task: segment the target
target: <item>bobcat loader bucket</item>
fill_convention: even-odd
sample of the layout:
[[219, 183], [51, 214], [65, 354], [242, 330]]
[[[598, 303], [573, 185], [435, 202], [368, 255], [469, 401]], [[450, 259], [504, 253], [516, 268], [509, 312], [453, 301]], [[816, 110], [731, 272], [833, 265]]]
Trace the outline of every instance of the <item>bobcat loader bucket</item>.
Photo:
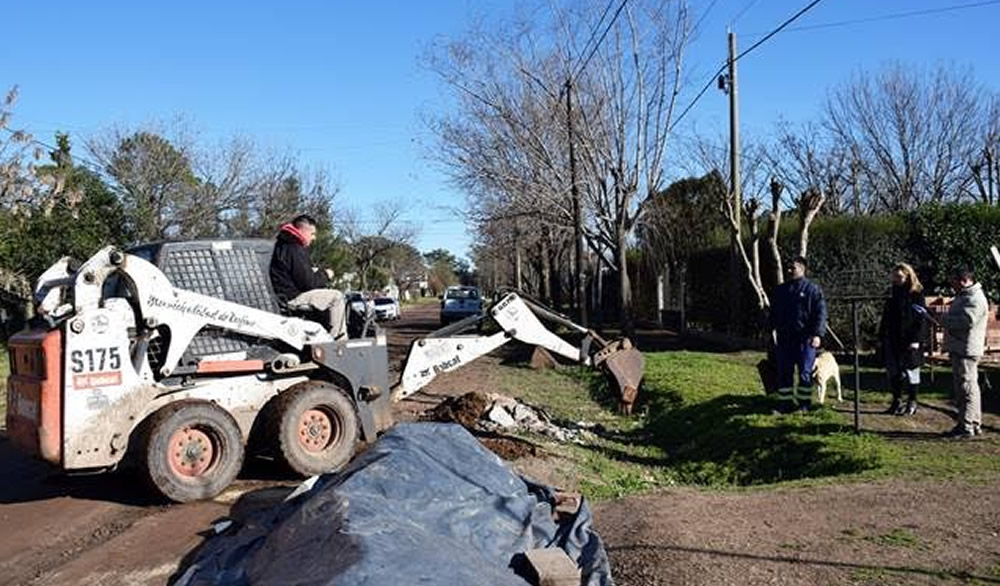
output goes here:
[[593, 355], [593, 364], [604, 372], [616, 388], [619, 399], [619, 408], [622, 413], [630, 414], [638, 393], [638, 389], [644, 374], [644, 358], [641, 352], [634, 348], [629, 339], [625, 338], [613, 341]]

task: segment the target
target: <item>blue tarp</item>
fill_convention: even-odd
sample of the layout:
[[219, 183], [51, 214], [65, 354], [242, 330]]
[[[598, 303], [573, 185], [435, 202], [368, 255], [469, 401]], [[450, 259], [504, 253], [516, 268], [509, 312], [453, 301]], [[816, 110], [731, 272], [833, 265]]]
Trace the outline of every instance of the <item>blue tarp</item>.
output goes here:
[[209, 540], [194, 555], [178, 583], [184, 586], [269, 584], [334, 585], [443, 585], [522, 586], [529, 583], [515, 572], [512, 563], [516, 555], [535, 548], [560, 547], [582, 568], [582, 584], [589, 586], [613, 585], [605, 549], [591, 526], [592, 516], [585, 501], [576, 516], [557, 524], [553, 519], [554, 491], [521, 478], [459, 425], [434, 423], [397, 424], [341, 472], [320, 477], [312, 489]]

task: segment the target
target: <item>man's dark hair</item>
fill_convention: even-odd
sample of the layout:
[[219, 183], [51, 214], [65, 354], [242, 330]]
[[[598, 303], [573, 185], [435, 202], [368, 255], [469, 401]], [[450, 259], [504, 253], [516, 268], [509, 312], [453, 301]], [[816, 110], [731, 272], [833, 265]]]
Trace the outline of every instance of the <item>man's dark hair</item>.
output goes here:
[[804, 267], [808, 268], [808, 263], [805, 257], [800, 255], [798, 255], [793, 258], [792, 258], [791, 262], [794, 264], [800, 264]]
[[952, 270], [951, 277], [955, 279], [960, 281], [967, 280], [974, 281], [974, 273], [971, 267], [965, 266], [959, 266]]
[[306, 214], [300, 214], [293, 219], [291, 223], [297, 228], [301, 228], [307, 226], [317, 226], [317, 220], [310, 215]]

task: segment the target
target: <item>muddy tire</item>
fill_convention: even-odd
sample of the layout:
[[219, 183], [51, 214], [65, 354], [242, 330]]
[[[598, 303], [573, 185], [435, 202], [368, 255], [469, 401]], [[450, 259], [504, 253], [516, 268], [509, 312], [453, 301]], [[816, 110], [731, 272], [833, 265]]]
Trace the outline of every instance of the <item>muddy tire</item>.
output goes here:
[[212, 498], [229, 486], [240, 472], [244, 455], [244, 447], [240, 430], [231, 416], [221, 408], [206, 402], [182, 402], [163, 407], [149, 420], [142, 452], [147, 479], [152, 487], [172, 501], [187, 502]]
[[346, 465], [354, 454], [359, 439], [359, 425], [353, 402], [344, 391], [329, 382], [310, 381], [294, 387], [278, 396], [274, 414], [275, 431], [272, 437], [276, 437], [279, 458], [295, 473], [306, 476], [336, 471]]

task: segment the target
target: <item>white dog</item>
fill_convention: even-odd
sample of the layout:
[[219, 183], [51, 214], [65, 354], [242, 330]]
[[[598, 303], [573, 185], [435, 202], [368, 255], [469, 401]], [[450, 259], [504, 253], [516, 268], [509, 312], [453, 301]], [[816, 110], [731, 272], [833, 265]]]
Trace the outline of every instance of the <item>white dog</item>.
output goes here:
[[843, 400], [842, 395], [839, 367], [832, 353], [824, 351], [818, 354], [816, 358], [812, 375], [814, 383], [817, 388], [817, 398], [819, 403], [823, 404], [825, 400], [828, 380], [833, 378], [836, 384], [838, 402]]

